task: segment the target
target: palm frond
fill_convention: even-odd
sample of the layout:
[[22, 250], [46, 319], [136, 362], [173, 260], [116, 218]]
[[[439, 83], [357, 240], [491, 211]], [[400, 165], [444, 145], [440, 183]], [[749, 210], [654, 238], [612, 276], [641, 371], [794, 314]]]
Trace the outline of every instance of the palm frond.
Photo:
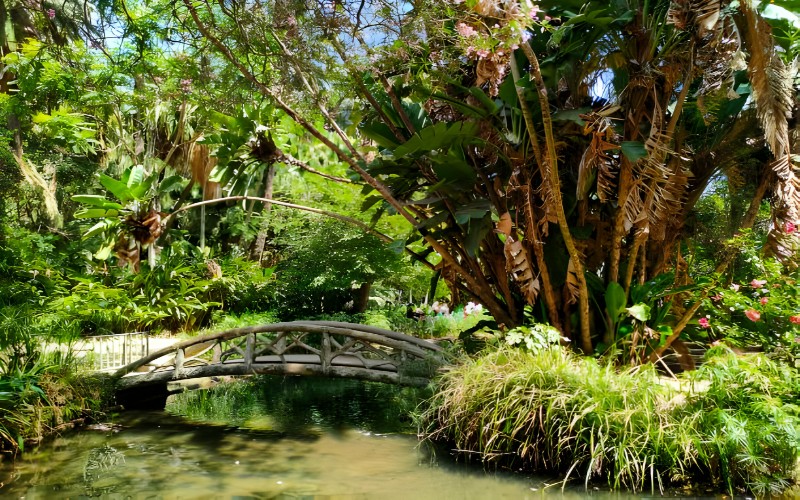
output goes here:
[[773, 153], [777, 156], [784, 154], [789, 146], [788, 137], [788, 122], [793, 104], [792, 97], [792, 80], [789, 69], [775, 52], [769, 24], [755, 12], [749, 2], [741, 2], [741, 8], [744, 14], [744, 37], [749, 54], [748, 74], [752, 88], [752, 95], [756, 105], [757, 117], [764, 131], [767, 143]]

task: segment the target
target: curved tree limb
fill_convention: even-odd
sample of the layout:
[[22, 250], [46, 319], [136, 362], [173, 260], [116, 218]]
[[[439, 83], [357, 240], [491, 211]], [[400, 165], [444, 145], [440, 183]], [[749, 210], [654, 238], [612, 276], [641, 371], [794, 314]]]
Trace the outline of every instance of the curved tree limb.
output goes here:
[[277, 159], [278, 162], [297, 167], [308, 172], [336, 182], [345, 183], [353, 183], [353, 180], [324, 173], [312, 167], [311, 166], [287, 153], [283, 153], [282, 156]]
[[217, 203], [232, 201], [257, 201], [314, 213], [337, 219], [358, 227], [371, 234], [377, 237], [386, 243], [391, 243], [394, 239], [372, 228], [362, 221], [333, 212], [321, 209], [266, 198], [243, 195], [245, 196], [234, 196], [219, 198], [212, 200], [208, 200], [190, 204], [177, 209], [162, 219], [162, 223], [166, 222], [171, 218], [179, 213], [190, 209]]

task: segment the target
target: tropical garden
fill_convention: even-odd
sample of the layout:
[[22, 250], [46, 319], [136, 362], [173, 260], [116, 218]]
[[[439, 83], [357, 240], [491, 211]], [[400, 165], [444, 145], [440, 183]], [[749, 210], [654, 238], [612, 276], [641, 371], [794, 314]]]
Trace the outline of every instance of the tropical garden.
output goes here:
[[92, 336], [141, 331], [175, 340], [244, 325], [317, 318], [347, 320], [430, 338], [447, 346], [449, 364], [431, 384], [429, 397], [412, 411], [420, 434], [490, 468], [556, 472], [563, 479], [639, 491], [702, 483], [716, 491], [764, 496], [797, 493], [800, 465], [800, 2], [792, 0], [594, 0], [258, 1], [132, 0], [60, 3], [0, 0], [0, 345], [0, 443], [9, 458], [74, 422], [101, 418], [114, 404], [104, 379], [94, 376], [71, 347]]

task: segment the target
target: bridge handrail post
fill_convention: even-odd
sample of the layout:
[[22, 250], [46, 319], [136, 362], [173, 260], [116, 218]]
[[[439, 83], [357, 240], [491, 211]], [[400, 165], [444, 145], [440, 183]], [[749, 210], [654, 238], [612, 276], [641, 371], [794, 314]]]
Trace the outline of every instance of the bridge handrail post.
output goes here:
[[331, 362], [331, 341], [330, 334], [326, 329], [323, 334], [322, 343], [322, 348], [320, 354], [320, 358], [322, 369], [323, 374], [328, 374], [330, 370]]
[[249, 333], [246, 337], [246, 346], [244, 356], [244, 361], [247, 372], [250, 370], [254, 361], [255, 353], [256, 333]]
[[176, 350], [175, 363], [175, 367], [173, 375], [173, 379], [179, 379], [182, 375], [184, 365], [185, 353], [184, 348], [179, 348]]

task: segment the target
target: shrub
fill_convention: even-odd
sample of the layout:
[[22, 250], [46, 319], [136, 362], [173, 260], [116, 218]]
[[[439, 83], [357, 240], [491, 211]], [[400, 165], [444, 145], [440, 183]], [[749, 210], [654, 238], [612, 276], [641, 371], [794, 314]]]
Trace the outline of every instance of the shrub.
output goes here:
[[[732, 490], [779, 491], [791, 483], [800, 448], [797, 439], [798, 421], [795, 409], [783, 402], [796, 388], [796, 379], [763, 357], [742, 361], [728, 353], [694, 375], [693, 381], [706, 380], [710, 387], [707, 393], [683, 393], [664, 384], [651, 365], [621, 372], [588, 358], [581, 358], [554, 347], [533, 356], [519, 349], [504, 347], [458, 365], [440, 379], [437, 394], [430, 401], [420, 420], [423, 432], [429, 439], [451, 441], [457, 449], [479, 454], [485, 462], [527, 470], [559, 472], [569, 477], [582, 475], [587, 486], [590, 480], [603, 480], [616, 489], [622, 486], [635, 490], [694, 480], [716, 483]], [[780, 387], [770, 393], [765, 384]]]
[[742, 276], [740, 270], [735, 271], [739, 278], [712, 288], [703, 299], [703, 304], [693, 328], [687, 332], [690, 336], [724, 341], [732, 345], [763, 348], [767, 352], [779, 351], [780, 355], [800, 368], [800, 272], [796, 269], [785, 269], [775, 258], [765, 258], [753, 249], [749, 237], [746, 233], [733, 241], [739, 245], [743, 253], [741, 257], [752, 273]]
[[789, 367], [772, 361], [761, 355], [737, 356], [727, 349], [720, 347], [708, 352], [705, 363], [696, 371], [686, 376], [697, 385], [708, 385], [707, 389], [699, 393], [684, 406], [676, 409], [675, 415], [679, 422], [692, 421], [696, 423], [695, 445], [698, 464], [707, 472], [714, 483], [723, 483], [729, 491], [745, 486], [759, 496], [778, 493], [790, 485], [789, 478], [796, 465], [800, 451], [800, 377]]

